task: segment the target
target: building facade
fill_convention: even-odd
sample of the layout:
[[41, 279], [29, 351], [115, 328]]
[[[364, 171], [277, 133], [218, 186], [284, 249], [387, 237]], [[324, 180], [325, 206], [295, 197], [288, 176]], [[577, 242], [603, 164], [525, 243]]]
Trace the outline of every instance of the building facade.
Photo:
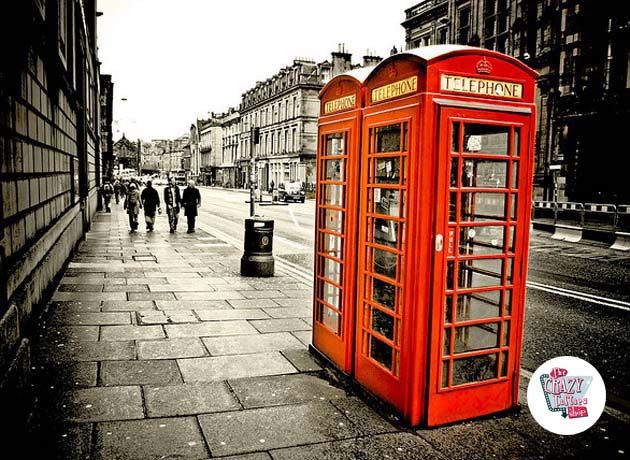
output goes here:
[[55, 280], [90, 225], [97, 206], [100, 177], [100, 128], [99, 67], [96, 49], [96, 12], [94, 0], [0, 2], [0, 195], [2, 199], [0, 210], [0, 353], [0, 399], [5, 439], [14, 441], [23, 431], [33, 404], [30, 326], [41, 313], [42, 304], [55, 285]]
[[114, 143], [113, 147], [114, 157], [116, 157], [118, 169], [135, 169], [136, 171], [140, 171], [141, 159], [141, 146], [140, 141], [134, 142], [126, 138], [124, 134], [119, 140]]
[[625, 186], [623, 168], [611, 168], [615, 163], [624, 163], [617, 139], [619, 131], [630, 124], [630, 5], [626, 2], [598, 2], [592, 0], [425, 0], [405, 10], [406, 19], [402, 24], [406, 32], [406, 43], [408, 48], [437, 44], [453, 43], [480, 46], [502, 52], [518, 58], [539, 72], [537, 99], [538, 111], [534, 199], [541, 200], [574, 201], [620, 204], [630, 202], [630, 189]]
[[100, 134], [101, 142], [100, 147], [102, 159], [102, 174], [103, 178], [112, 178], [113, 176], [115, 162], [113, 148], [113, 133], [112, 129], [113, 117], [113, 96], [114, 86], [111, 75], [106, 75], [100, 74]]
[[225, 187], [242, 187], [243, 182], [238, 163], [239, 148], [241, 131], [241, 119], [239, 111], [234, 108], [229, 108], [227, 112], [221, 116], [222, 140], [221, 156], [219, 164], [219, 170], [217, 177], [217, 185], [221, 185]]
[[199, 135], [200, 167], [203, 185], [215, 185], [217, 169], [220, 163], [223, 147], [222, 141], [223, 139], [220, 115], [219, 116], [212, 113], [210, 118], [206, 120], [198, 120], [198, 127]]

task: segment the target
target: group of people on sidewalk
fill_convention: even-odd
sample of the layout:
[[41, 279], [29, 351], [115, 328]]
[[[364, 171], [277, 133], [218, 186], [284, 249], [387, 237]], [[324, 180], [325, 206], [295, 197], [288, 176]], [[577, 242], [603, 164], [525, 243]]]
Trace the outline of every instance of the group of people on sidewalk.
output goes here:
[[[121, 194], [124, 198], [123, 207], [127, 212], [129, 219], [130, 231], [135, 232], [138, 228], [138, 217], [140, 213], [140, 209], [144, 209], [146, 228], [147, 232], [153, 232], [155, 223], [156, 213], [162, 214], [159, 192], [153, 187], [151, 180], [146, 182], [146, 187], [140, 192], [138, 183], [132, 181], [128, 184], [119, 184], [117, 193], [115, 185], [107, 181], [103, 184], [102, 193], [106, 212], [111, 212], [111, 198], [115, 193], [117, 205]], [[187, 233], [195, 233], [195, 222], [201, 202], [201, 196], [199, 191], [196, 187], [194, 181], [190, 181], [182, 194], [172, 177], [162, 193], [169, 221], [170, 233], [174, 233], [177, 227], [180, 209], [183, 208], [187, 218], [188, 228]]]

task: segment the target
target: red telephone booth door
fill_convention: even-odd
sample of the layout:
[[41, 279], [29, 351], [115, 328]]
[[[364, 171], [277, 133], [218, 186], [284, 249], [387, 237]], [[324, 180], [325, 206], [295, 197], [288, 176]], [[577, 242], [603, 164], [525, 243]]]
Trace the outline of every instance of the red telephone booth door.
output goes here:
[[414, 102], [405, 108], [389, 110], [382, 114], [364, 115], [361, 165], [359, 239], [357, 249], [358, 265], [357, 314], [355, 360], [355, 375], [358, 382], [367, 389], [404, 413], [407, 375], [405, 360], [400, 354], [409, 349], [403, 346], [409, 313], [403, 310], [404, 298], [408, 293], [405, 287], [408, 281], [405, 277], [406, 266], [411, 262], [404, 258], [406, 236], [409, 232], [408, 219], [411, 179], [417, 161], [418, 103]]
[[434, 285], [431, 326], [431, 348], [427, 424], [431, 426], [483, 415], [507, 409], [517, 404], [517, 397], [525, 284], [526, 248], [529, 226], [528, 210], [531, 203], [531, 165], [529, 124], [531, 119], [531, 108], [524, 108], [527, 114], [447, 108], [442, 108], [439, 116], [438, 161], [438, 185], [436, 207]]
[[319, 124], [319, 146], [317, 170], [317, 194], [315, 283], [313, 344], [346, 373], [351, 373], [352, 367], [354, 336], [354, 283], [356, 266], [354, 262], [356, 217], [355, 216], [357, 193], [356, 181], [358, 180], [359, 116], [355, 113], [342, 120]]

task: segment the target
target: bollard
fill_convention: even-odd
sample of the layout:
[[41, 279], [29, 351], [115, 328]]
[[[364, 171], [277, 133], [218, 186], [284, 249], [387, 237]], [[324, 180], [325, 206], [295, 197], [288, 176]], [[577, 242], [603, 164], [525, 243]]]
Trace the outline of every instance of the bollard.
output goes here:
[[273, 245], [273, 238], [274, 220], [259, 216], [256, 216], [245, 219], [244, 253], [241, 259], [241, 276], [265, 277], [274, 276], [274, 261], [272, 253]]

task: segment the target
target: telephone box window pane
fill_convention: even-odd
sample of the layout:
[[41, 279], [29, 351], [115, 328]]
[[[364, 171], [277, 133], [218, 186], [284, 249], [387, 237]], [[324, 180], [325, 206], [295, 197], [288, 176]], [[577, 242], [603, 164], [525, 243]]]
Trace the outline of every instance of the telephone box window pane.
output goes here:
[[513, 153], [514, 156], [519, 156], [520, 152], [520, 128], [515, 128], [514, 131]]
[[326, 136], [326, 155], [345, 155], [345, 146], [344, 137], [343, 133], [337, 133], [331, 134]]
[[509, 229], [509, 250], [510, 252], [514, 252], [515, 246], [515, 226], [510, 226]]
[[487, 380], [496, 378], [497, 374], [497, 358], [496, 354], [492, 354], [458, 359], [453, 361], [453, 366], [452, 385], [458, 385]]
[[453, 296], [446, 296], [445, 299], [444, 324], [448, 324], [452, 322], [452, 314]]
[[323, 234], [323, 252], [332, 256], [339, 258], [341, 258], [342, 254], [342, 240], [340, 236], [333, 235], [327, 234]]
[[391, 347], [373, 336], [370, 336], [370, 357], [381, 364], [388, 369], [391, 369], [393, 358], [393, 352]]
[[344, 181], [344, 160], [338, 159], [333, 160], [325, 160], [325, 180]]
[[338, 284], [341, 284], [341, 266], [338, 262], [331, 259], [325, 258], [320, 258], [320, 267], [322, 267], [322, 271], [321, 275], [326, 278]]
[[519, 164], [516, 160], [512, 163], [511, 184], [511, 188], [516, 189], [518, 188], [518, 180], [519, 168]]
[[372, 299], [377, 302], [383, 306], [392, 310], [395, 310], [395, 287], [391, 284], [376, 278], [372, 278]]
[[460, 262], [458, 277], [458, 286], [461, 288], [473, 288], [495, 286], [499, 286], [502, 284], [501, 279], [503, 263], [502, 259], [480, 259], [478, 260], [468, 260]]
[[455, 353], [460, 353], [486, 349], [495, 348], [499, 346], [499, 330], [498, 323], [488, 323], [471, 326], [464, 326], [455, 328]]
[[448, 377], [449, 367], [449, 362], [447, 361], [443, 361], [442, 366], [442, 377], [441, 384], [442, 388], [448, 387], [448, 383], [449, 381]]
[[456, 315], [457, 321], [464, 321], [496, 317], [500, 316], [500, 291], [492, 291], [488, 292], [482, 292], [466, 294], [459, 294], [457, 298], [457, 311]]
[[321, 285], [322, 294], [320, 298], [332, 306], [338, 309], [340, 308], [340, 290], [337, 286], [324, 282]]
[[459, 158], [456, 157], [451, 159], [450, 183], [450, 187], [454, 188], [458, 187], [458, 183], [457, 179], [459, 175], [459, 168], [458, 170], [459, 162]]
[[508, 346], [510, 333], [510, 321], [504, 321], [503, 326], [502, 342], [502, 346]]
[[398, 222], [393, 221], [388, 219], [374, 219], [374, 242], [380, 244], [396, 248], [398, 240]]
[[475, 255], [500, 253], [504, 251], [504, 240], [505, 228], [502, 226], [477, 226], [473, 227], [460, 227], [459, 252], [462, 255]]
[[450, 192], [449, 205], [449, 222], [455, 222], [457, 219], [456, 211], [457, 209], [457, 193], [455, 192]]
[[401, 192], [398, 190], [378, 188], [372, 189], [374, 205], [373, 212], [379, 214], [400, 217], [400, 198]]
[[453, 290], [454, 268], [454, 261], [448, 261], [447, 264], [446, 285], [446, 289], [449, 290]]
[[443, 350], [443, 356], [447, 356], [450, 355], [450, 351], [451, 333], [451, 328], [446, 328], [448, 329], [444, 329]]
[[472, 192], [461, 194], [461, 217], [462, 221], [475, 221], [504, 220], [506, 216], [506, 195], [501, 193]]
[[460, 133], [460, 124], [457, 122], [452, 124], [452, 135], [451, 152], [456, 153], [460, 151], [459, 135]]
[[502, 353], [501, 351], [501, 371], [500, 376], [502, 377], [506, 377], [507, 375], [508, 357], [508, 353], [507, 351], [503, 351]]
[[397, 184], [400, 182], [400, 166], [401, 162], [400, 157], [390, 157], [386, 158], [377, 158], [376, 163], [375, 178], [374, 183]]
[[462, 173], [462, 187], [507, 188], [508, 161], [500, 161], [481, 159], [465, 159]]
[[322, 306], [322, 312], [320, 321], [327, 327], [333, 331], [338, 334], [340, 329], [340, 315], [336, 312], [330, 309], [325, 306]]
[[379, 310], [375, 308], [372, 308], [372, 330], [376, 331], [381, 335], [393, 341], [394, 339], [394, 318], [386, 313]]
[[508, 258], [506, 264], [506, 277], [508, 284], [512, 284], [511, 283], [513, 279], [513, 260], [512, 258]]
[[511, 220], [516, 220], [517, 210], [517, 197], [514, 193], [511, 196], [511, 207], [510, 216]]
[[327, 184], [323, 186], [324, 204], [328, 205], [337, 206], [343, 206], [343, 195], [344, 189], [342, 185]]
[[402, 127], [403, 132], [403, 136], [402, 151], [407, 152], [408, 150], [408, 123], [403, 123], [403, 129]]
[[512, 305], [512, 291], [510, 290], [506, 290], [505, 293], [505, 297], [504, 314], [505, 316], [509, 316], [511, 315]]
[[401, 151], [401, 126], [399, 123], [391, 125], [375, 128], [375, 133], [376, 137], [375, 142], [375, 152], [380, 153]]
[[502, 155], [509, 155], [509, 127], [505, 127], [477, 124], [466, 124], [464, 130], [464, 152], [469, 153], [480, 153]]
[[342, 211], [330, 209], [325, 209], [324, 217], [325, 223], [325, 228], [340, 233], [342, 230], [342, 220], [343, 216]]
[[396, 273], [398, 257], [397, 255], [387, 251], [375, 248], [373, 250], [373, 270], [374, 272], [395, 280], [396, 278]]

